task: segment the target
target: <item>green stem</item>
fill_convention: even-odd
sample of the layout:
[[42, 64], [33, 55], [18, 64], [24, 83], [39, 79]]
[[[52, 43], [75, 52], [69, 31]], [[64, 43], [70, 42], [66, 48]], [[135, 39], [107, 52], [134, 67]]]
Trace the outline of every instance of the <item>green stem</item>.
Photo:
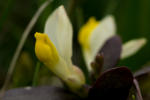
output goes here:
[[37, 85], [38, 75], [40, 68], [40, 62], [38, 61], [36, 65], [36, 67], [33, 78], [32, 86], [36, 86]]

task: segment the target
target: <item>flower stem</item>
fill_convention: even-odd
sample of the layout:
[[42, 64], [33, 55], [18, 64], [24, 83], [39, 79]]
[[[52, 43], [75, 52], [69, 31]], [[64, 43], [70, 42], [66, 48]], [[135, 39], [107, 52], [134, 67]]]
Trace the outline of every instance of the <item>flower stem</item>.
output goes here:
[[37, 85], [38, 75], [40, 68], [40, 62], [38, 61], [36, 65], [36, 67], [33, 78], [32, 86], [36, 86]]
[[137, 92], [138, 100], [143, 100], [142, 96], [138, 82], [135, 78], [133, 81], [135, 88]]

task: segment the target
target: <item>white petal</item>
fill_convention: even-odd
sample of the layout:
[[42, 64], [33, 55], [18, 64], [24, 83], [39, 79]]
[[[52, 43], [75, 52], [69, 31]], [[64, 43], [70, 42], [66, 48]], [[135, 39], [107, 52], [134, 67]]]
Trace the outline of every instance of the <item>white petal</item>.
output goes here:
[[138, 50], [140, 50], [146, 43], [146, 39], [144, 38], [139, 38], [141, 39], [136, 39], [128, 41], [128, 42], [123, 45], [123, 49], [121, 55], [121, 59], [123, 59], [135, 54]]
[[83, 54], [85, 61], [88, 71], [89, 71], [93, 70], [91, 68], [91, 63], [94, 59], [94, 57], [92, 57], [91, 52], [87, 51], [88, 50], [83, 50]]
[[86, 57], [86, 55], [88, 56], [88, 60], [86, 61], [88, 64], [88, 69], [91, 70], [90, 65], [91, 61], [93, 61], [97, 53], [101, 48], [106, 41], [108, 39], [114, 35], [115, 35], [116, 31], [116, 27], [115, 22], [113, 16], [106, 16], [105, 18], [101, 20], [99, 25], [97, 26], [95, 30], [93, 30], [93, 31], [90, 38], [90, 47], [91, 51], [89, 53], [91, 54], [85, 53], [84, 53]]
[[56, 48], [58, 51], [60, 56], [65, 60], [70, 63], [71, 62], [72, 50], [72, 26], [67, 15], [63, 6], [58, 7], [50, 16], [49, 16], [47, 21], [46, 22], [44, 33], [45, 31], [46, 35], [47, 33], [49, 37], [56, 47]]

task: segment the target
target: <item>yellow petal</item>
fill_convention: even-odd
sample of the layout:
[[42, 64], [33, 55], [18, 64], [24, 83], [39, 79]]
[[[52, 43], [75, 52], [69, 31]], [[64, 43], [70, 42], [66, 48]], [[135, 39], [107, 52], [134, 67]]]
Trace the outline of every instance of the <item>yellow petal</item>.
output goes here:
[[58, 61], [59, 60], [58, 53], [55, 47], [48, 37], [47, 34], [44, 34], [36, 32], [35, 35], [36, 40], [35, 47], [35, 51], [36, 55], [40, 61], [45, 62], [43, 63], [50, 62], [54, 67], [54, 63], [55, 65]]
[[91, 17], [86, 24], [82, 27], [81, 28], [79, 32], [78, 40], [79, 42], [83, 47], [83, 48], [87, 49], [91, 49], [90, 48], [89, 38], [92, 32], [96, 27], [99, 23], [100, 22], [96, 21], [97, 20], [93, 17]]
[[50, 70], [58, 76], [65, 80], [67, 79], [68, 75], [72, 74], [71, 73], [66, 63], [59, 55], [56, 48], [51, 41], [47, 35], [48, 34], [44, 34], [36, 32], [35, 35], [36, 40], [35, 47], [35, 51], [36, 55], [40, 61], [44, 63]]

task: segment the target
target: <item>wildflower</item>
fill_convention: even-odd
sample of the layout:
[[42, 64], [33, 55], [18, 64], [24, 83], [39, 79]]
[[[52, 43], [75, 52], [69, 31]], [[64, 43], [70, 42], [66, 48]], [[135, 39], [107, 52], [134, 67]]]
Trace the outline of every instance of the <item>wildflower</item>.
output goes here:
[[72, 91], [76, 91], [82, 87], [85, 83], [85, 79], [83, 73], [79, 68], [72, 64], [71, 58], [72, 56], [72, 27], [70, 22], [66, 14], [65, 10], [63, 6], [60, 6], [49, 16], [45, 26], [44, 33], [44, 34], [36, 32], [35, 35], [36, 40], [35, 47], [35, 52], [38, 59], [46, 65], [49, 69], [66, 83]]
[[[96, 21], [96, 19], [92, 17], [89, 19], [85, 25], [83, 25], [79, 31], [78, 39], [82, 49], [84, 57], [88, 70], [90, 71], [92, 70], [91, 66], [91, 62], [94, 61], [95, 58], [97, 54], [107, 40], [113, 36], [116, 35], [116, 27], [115, 22], [113, 16], [109, 15], [100, 21]], [[123, 48], [121, 55], [121, 59], [127, 58], [128, 57], [134, 54], [146, 43], [146, 39], [144, 38], [140, 38], [142, 39], [137, 39], [129, 41], [123, 45], [122, 50]]]

